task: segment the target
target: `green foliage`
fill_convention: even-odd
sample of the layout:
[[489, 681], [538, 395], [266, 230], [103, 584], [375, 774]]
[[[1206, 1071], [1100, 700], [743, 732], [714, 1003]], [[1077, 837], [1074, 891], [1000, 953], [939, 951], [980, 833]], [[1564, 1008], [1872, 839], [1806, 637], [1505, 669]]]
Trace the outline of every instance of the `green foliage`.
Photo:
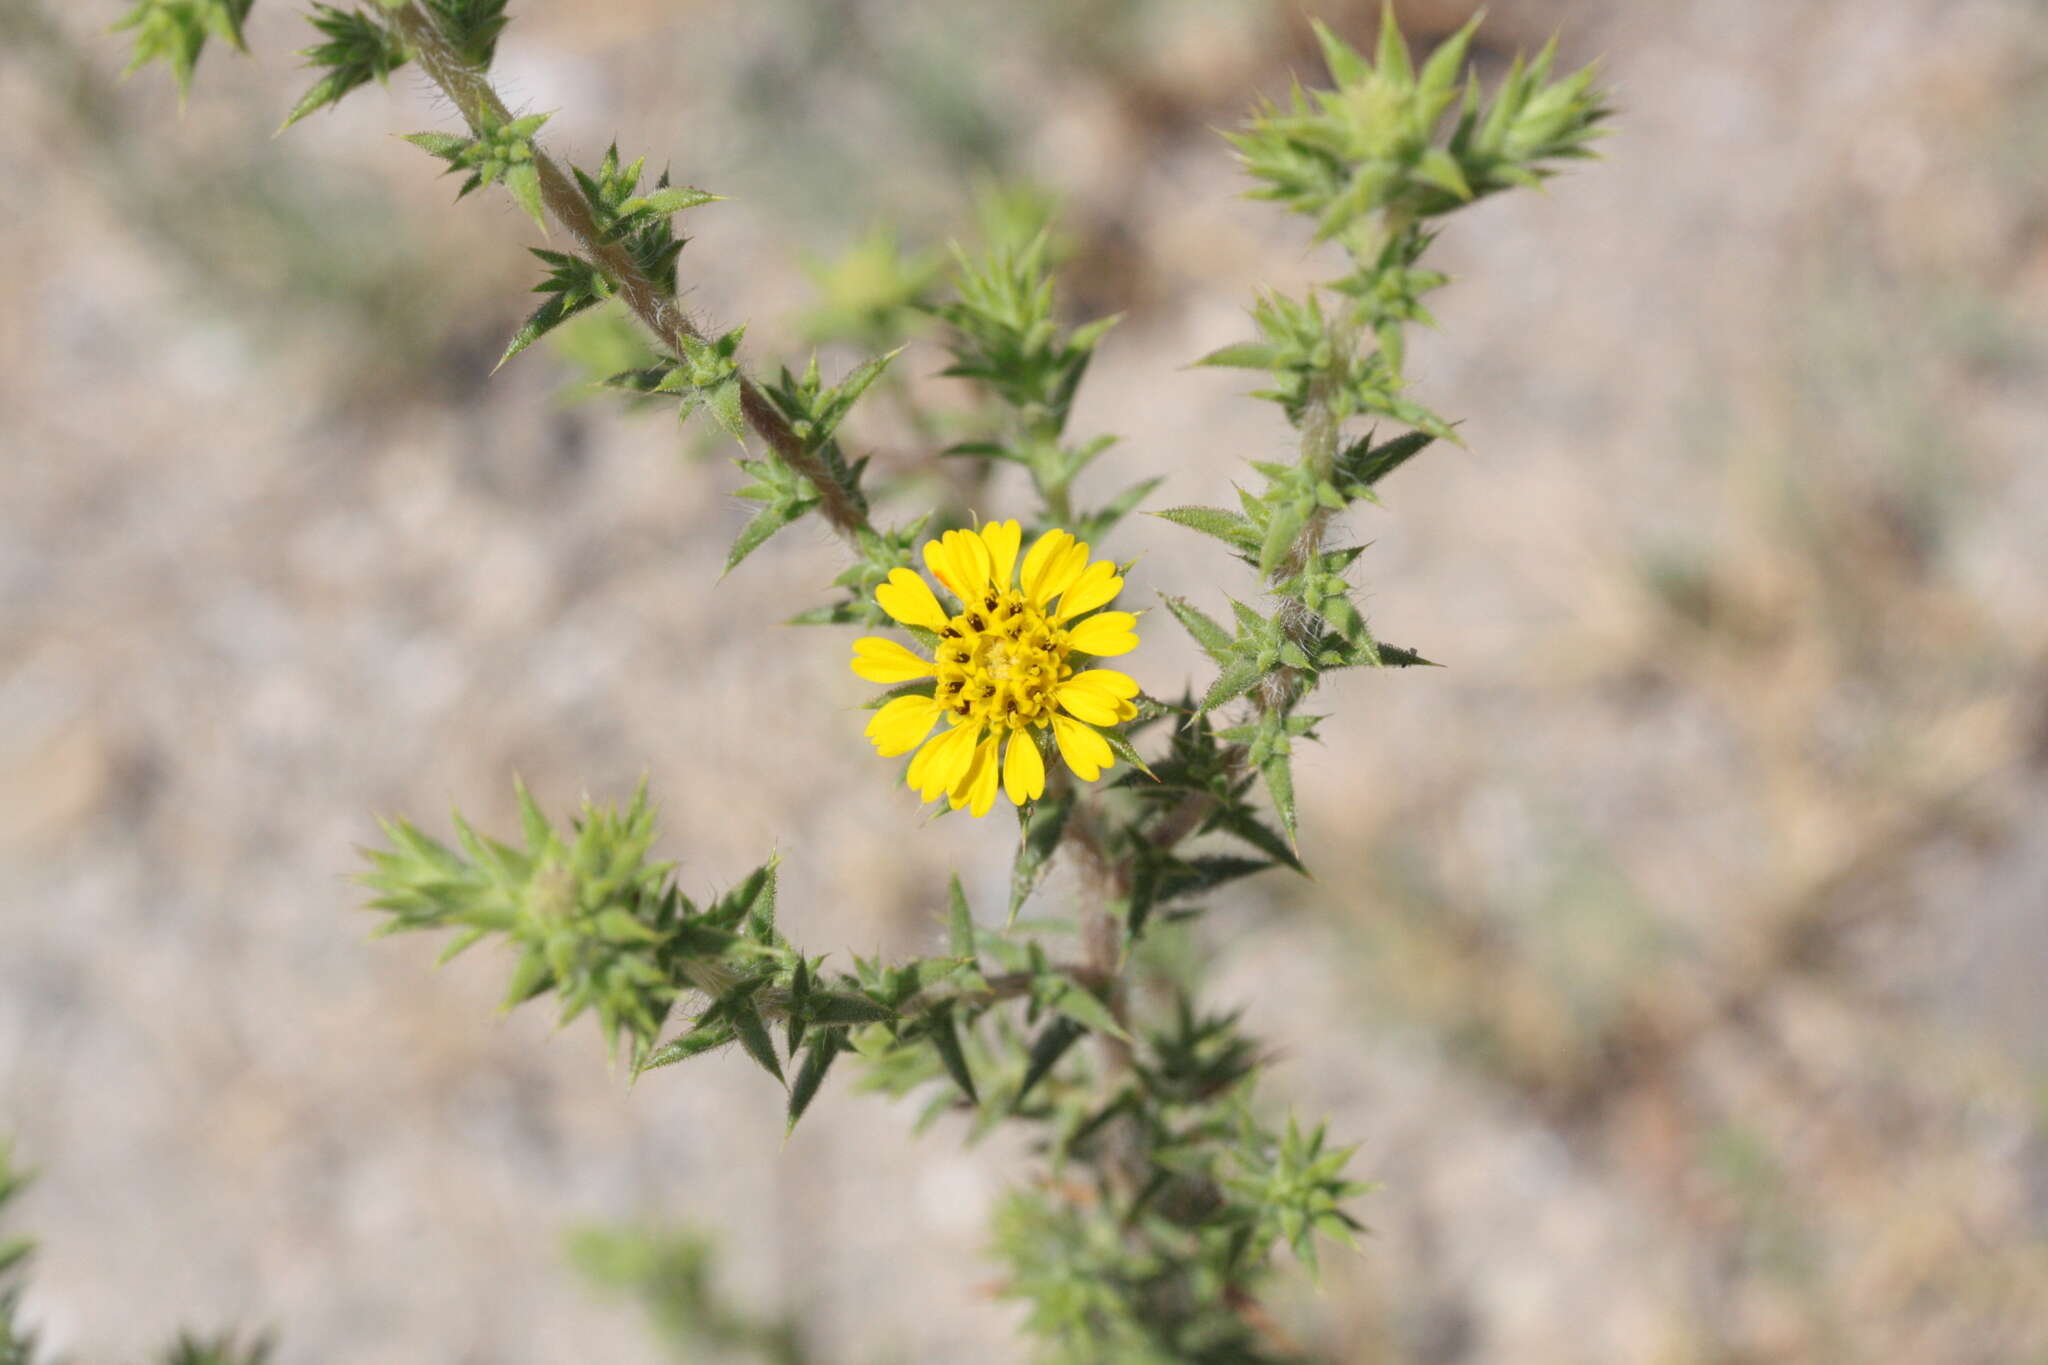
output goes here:
[[894, 229], [880, 224], [862, 236], [834, 260], [808, 262], [806, 268], [816, 299], [803, 318], [802, 331], [812, 343], [844, 342], [866, 351], [884, 350], [911, 332], [921, 321], [942, 269], [940, 256], [931, 252], [905, 252]]
[[245, 54], [247, 49], [242, 27], [254, 0], [139, 0], [114, 27], [116, 31], [132, 31], [132, 57], [127, 69], [130, 73], [158, 60], [169, 65], [182, 99], [188, 93], [196, 64], [210, 39], [219, 38]]
[[1090, 1113], [1062, 1136], [1063, 1159], [1085, 1162], [1112, 1122], [1121, 1125], [1120, 1144], [1137, 1149], [1130, 1182], [1051, 1182], [1012, 1194], [996, 1215], [996, 1252], [1011, 1268], [1002, 1292], [1031, 1304], [1027, 1324], [1050, 1348], [1040, 1358], [1052, 1362], [1287, 1362], [1307, 1359], [1245, 1311], [1270, 1273], [1272, 1248], [1283, 1241], [1312, 1266], [1318, 1235], [1348, 1242], [1360, 1225], [1339, 1207], [1366, 1188], [1343, 1175], [1349, 1151], [1326, 1151], [1320, 1130], [1304, 1139], [1294, 1121], [1279, 1135], [1258, 1124], [1246, 1092], [1258, 1059], [1232, 1016], [1200, 1016], [1180, 996], [1172, 1020], [1146, 1037], [1132, 1068], [1132, 1080], [1104, 1111]]
[[271, 1358], [272, 1347], [266, 1339], [258, 1338], [243, 1343], [233, 1332], [204, 1337], [181, 1333], [166, 1358], [166, 1365], [265, 1365]]
[[518, 952], [503, 1004], [506, 1009], [551, 991], [560, 999], [562, 1024], [593, 1010], [614, 1051], [623, 1040], [635, 1070], [677, 1059], [656, 1053], [658, 1035], [677, 997], [695, 987], [716, 995], [698, 1038], [712, 1032], [731, 1042], [751, 1008], [752, 993], [770, 981], [788, 954], [773, 933], [774, 863], [766, 864], [730, 893], [701, 908], [673, 884], [673, 864], [651, 860], [655, 816], [642, 788], [623, 812], [586, 804], [567, 832], [555, 829], [521, 785], [523, 848], [481, 835], [456, 815], [457, 849], [448, 848], [403, 820], [384, 823], [389, 850], [366, 850], [371, 867], [361, 880], [377, 894], [370, 907], [390, 916], [379, 934], [445, 928], [458, 931], [442, 961], [496, 935]]
[[316, 2], [307, 18], [325, 41], [300, 51], [309, 66], [324, 70], [285, 119], [285, 128], [322, 108], [336, 105], [349, 93], [372, 80], [384, 82], [391, 73], [411, 58], [399, 35], [378, 18], [360, 9], [346, 10]]

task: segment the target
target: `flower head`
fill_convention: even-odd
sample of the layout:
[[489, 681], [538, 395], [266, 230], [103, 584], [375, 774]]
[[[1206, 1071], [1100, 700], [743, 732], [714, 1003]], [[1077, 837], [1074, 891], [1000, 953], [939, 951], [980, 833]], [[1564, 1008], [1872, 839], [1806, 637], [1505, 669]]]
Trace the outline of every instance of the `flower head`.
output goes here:
[[[880, 706], [865, 730], [880, 754], [891, 757], [917, 749], [908, 769], [907, 784], [929, 802], [944, 794], [952, 807], [980, 816], [991, 810], [999, 786], [1019, 806], [1042, 795], [1045, 785], [1043, 742], [1047, 732], [1060, 757], [1080, 780], [1093, 782], [1115, 757], [1098, 729], [1135, 717], [1136, 680], [1116, 670], [1085, 667], [1087, 659], [1120, 656], [1138, 645], [1133, 613], [1105, 610], [1124, 582], [1111, 561], [1089, 561], [1089, 545], [1058, 528], [1041, 535], [1019, 561], [1022, 528], [1013, 520], [948, 533], [922, 547], [926, 567], [959, 607], [950, 613], [926, 582], [911, 569], [897, 568], [876, 592], [876, 601], [892, 618], [935, 642], [930, 660], [893, 640], [871, 636], [855, 641], [852, 670], [867, 681], [889, 684], [932, 682]], [[927, 739], [943, 716], [947, 727]]]

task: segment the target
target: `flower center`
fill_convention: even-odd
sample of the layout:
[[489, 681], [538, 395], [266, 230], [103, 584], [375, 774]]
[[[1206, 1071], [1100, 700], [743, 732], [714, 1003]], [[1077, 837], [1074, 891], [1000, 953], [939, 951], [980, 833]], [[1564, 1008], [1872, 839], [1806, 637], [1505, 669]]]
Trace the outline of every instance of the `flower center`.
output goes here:
[[1049, 724], [1053, 711], [1053, 689], [1072, 674], [1066, 632], [1057, 628], [1017, 590], [999, 594], [993, 590], [949, 620], [936, 651], [936, 698], [962, 721], [1016, 729]]

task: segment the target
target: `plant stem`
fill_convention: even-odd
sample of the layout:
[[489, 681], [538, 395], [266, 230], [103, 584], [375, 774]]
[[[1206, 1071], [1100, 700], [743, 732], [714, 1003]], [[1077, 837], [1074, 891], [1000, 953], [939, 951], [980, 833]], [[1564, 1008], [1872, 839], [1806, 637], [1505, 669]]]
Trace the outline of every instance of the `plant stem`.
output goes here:
[[[647, 276], [619, 243], [605, 240], [581, 192], [559, 165], [535, 144], [534, 163], [546, 209], [614, 286], [620, 299], [672, 355], [682, 355], [684, 338], [705, 339], [676, 303], [675, 294]], [[483, 70], [466, 61], [447, 40], [433, 19], [411, 2], [390, 11], [390, 19], [425, 72], [458, 108], [474, 134], [507, 120], [510, 113]], [[870, 526], [855, 494], [812, 452], [756, 384], [740, 376], [742, 414], [754, 431], [819, 490], [819, 511], [838, 533], [850, 540]]]

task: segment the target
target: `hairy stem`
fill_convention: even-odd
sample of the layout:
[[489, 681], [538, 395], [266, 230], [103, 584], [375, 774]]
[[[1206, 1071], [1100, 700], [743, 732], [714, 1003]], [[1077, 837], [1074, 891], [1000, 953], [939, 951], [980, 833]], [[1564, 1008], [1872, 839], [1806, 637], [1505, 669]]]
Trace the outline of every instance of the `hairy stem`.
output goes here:
[[[605, 240], [580, 190], [556, 161], [535, 146], [534, 160], [545, 208], [615, 287], [619, 298], [672, 355], [681, 355], [683, 338], [703, 340], [702, 332], [683, 314], [672, 291], [646, 276], [620, 244]], [[415, 4], [408, 3], [390, 12], [390, 20], [426, 73], [459, 110], [473, 133], [509, 119], [509, 111], [481, 69], [466, 61], [447, 40], [433, 19]], [[742, 412], [751, 428], [818, 489], [821, 513], [839, 534], [850, 539], [869, 525], [854, 494], [813, 454], [757, 385], [743, 375], [740, 379]]]

